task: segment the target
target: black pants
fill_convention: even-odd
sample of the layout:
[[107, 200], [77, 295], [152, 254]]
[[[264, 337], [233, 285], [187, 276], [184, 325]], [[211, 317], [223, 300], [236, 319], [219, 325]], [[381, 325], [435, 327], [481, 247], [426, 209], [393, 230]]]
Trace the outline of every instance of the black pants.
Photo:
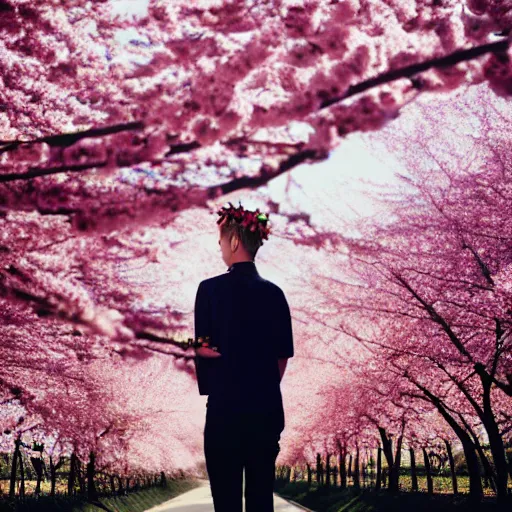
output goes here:
[[242, 512], [242, 472], [245, 467], [245, 512], [274, 512], [273, 499], [273, 489], [275, 477], [275, 461], [280, 450], [279, 441], [282, 428], [275, 413], [219, 413], [207, 408], [204, 436], [204, 447], [206, 463], [215, 512]]

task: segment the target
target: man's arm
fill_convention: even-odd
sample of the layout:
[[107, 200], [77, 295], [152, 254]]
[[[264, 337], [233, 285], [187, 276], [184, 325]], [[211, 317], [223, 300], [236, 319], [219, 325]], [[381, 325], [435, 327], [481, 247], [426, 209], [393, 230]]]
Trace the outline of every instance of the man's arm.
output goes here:
[[280, 379], [280, 383], [284, 375], [288, 359], [289, 358], [279, 358], [278, 360]]
[[294, 348], [292, 326], [291, 315], [289, 306], [283, 292], [280, 289], [276, 299], [274, 312], [276, 316], [274, 319], [274, 324], [276, 331], [276, 336], [275, 340], [277, 351], [278, 364], [280, 377], [280, 383], [284, 375], [288, 359], [294, 356]]
[[[214, 374], [220, 362], [213, 359], [222, 355], [207, 347], [200, 347], [195, 350], [194, 364], [195, 363], [198, 386], [200, 395], [209, 395], [211, 386], [212, 379], [214, 379]], [[199, 285], [196, 296], [194, 311], [195, 337], [196, 341], [200, 337], [211, 336], [211, 318], [208, 295], [205, 285], [203, 280]]]

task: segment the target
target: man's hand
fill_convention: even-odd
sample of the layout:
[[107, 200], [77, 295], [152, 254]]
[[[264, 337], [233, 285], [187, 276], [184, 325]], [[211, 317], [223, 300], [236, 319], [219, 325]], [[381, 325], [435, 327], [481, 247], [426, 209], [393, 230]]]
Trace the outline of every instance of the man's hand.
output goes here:
[[210, 358], [217, 358], [221, 356], [222, 355], [218, 352], [210, 348], [206, 347], [200, 347], [196, 349], [195, 350], [196, 355], [203, 357]]

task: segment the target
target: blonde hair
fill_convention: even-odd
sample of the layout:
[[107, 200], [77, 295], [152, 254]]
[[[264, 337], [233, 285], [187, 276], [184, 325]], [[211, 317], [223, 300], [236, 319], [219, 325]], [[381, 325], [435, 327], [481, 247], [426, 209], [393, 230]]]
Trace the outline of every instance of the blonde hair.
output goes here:
[[234, 219], [228, 219], [220, 225], [221, 232], [221, 236], [227, 236], [230, 242], [233, 236], [235, 236], [239, 239], [245, 249], [254, 261], [254, 259], [258, 250], [263, 244], [260, 234], [256, 231], [250, 231], [250, 229], [244, 227]]

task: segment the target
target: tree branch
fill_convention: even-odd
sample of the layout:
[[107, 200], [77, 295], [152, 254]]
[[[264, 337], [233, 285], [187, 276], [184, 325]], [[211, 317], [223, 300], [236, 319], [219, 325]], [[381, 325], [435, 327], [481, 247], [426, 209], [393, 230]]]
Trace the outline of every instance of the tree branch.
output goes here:
[[320, 109], [326, 108], [347, 98], [376, 86], [391, 82], [400, 78], [407, 78], [431, 68], [436, 68], [452, 66], [464, 61], [468, 61], [478, 57], [487, 53], [504, 52], [508, 51], [509, 42], [508, 38], [497, 42], [485, 44], [480, 46], [464, 50], [459, 50], [449, 55], [443, 57], [430, 59], [424, 62], [410, 65], [390, 71], [385, 72], [381, 74], [357, 84], [349, 87], [343, 95], [324, 100], [321, 104]]

